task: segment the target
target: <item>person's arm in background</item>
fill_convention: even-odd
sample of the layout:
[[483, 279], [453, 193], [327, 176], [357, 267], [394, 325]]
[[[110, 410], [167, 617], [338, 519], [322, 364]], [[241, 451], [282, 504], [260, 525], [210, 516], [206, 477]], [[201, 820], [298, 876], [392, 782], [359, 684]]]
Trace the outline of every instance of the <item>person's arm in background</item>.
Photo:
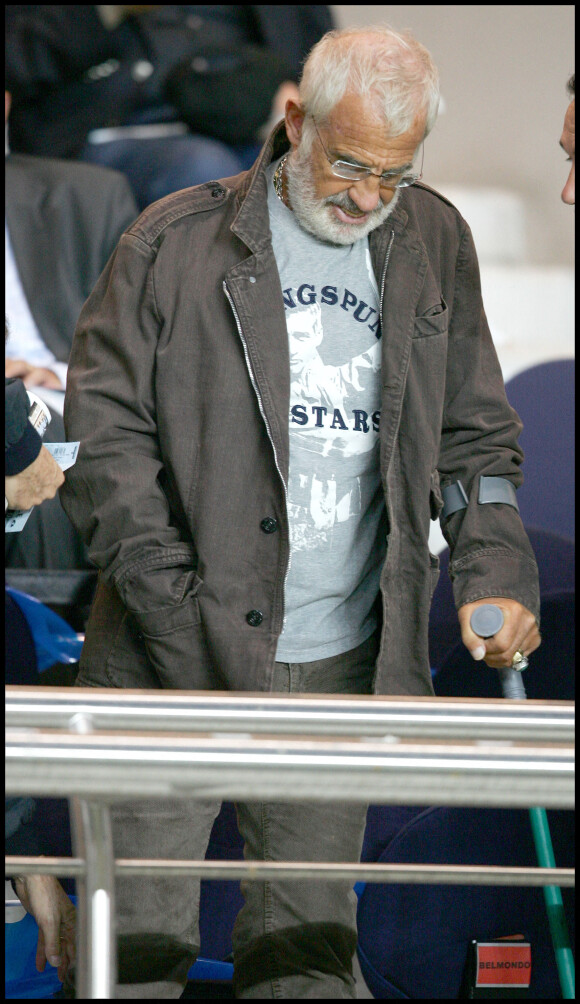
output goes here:
[[[33, 916], [39, 928], [36, 958], [36, 967], [39, 972], [44, 971], [46, 962], [58, 969], [58, 976], [62, 983], [75, 959], [75, 928], [76, 912], [74, 906], [56, 877], [45, 875], [14, 876], [11, 880], [15, 892], [26, 911]], [[28, 856], [41, 856], [41, 837], [34, 826], [35, 802], [28, 798], [9, 798], [5, 804], [5, 853], [9, 855]]]
[[24, 385], [21, 380], [5, 380], [5, 496], [8, 507], [12, 509], [27, 509], [55, 496], [58, 489], [64, 482], [63, 472], [47, 449], [43, 446], [40, 436], [28, 421], [28, 399]]
[[49, 875], [28, 875], [15, 877], [13, 883], [17, 896], [27, 912], [33, 916], [39, 928], [36, 957], [36, 967], [39, 972], [43, 972], [47, 961], [57, 969], [59, 981], [63, 982], [75, 960], [75, 936], [76, 914], [75, 907], [56, 878]]
[[[64, 481], [64, 474], [48, 450], [43, 446], [40, 436], [28, 420], [29, 401], [22, 380], [11, 379], [5, 382], [5, 494], [9, 508], [26, 509], [54, 496], [58, 488]], [[13, 887], [24, 908], [34, 917], [39, 927], [36, 960], [37, 971], [43, 972], [47, 961], [58, 969], [59, 980], [63, 981], [75, 957], [75, 908], [55, 876], [29, 875], [13, 877]], [[6, 804], [6, 825], [5, 850], [6, 854], [35, 856], [41, 853], [39, 837], [35, 830], [32, 818], [35, 803], [28, 799], [9, 799]]]
[[[65, 384], [54, 369], [38, 366], [23, 359], [7, 359], [5, 362], [5, 376], [9, 378], [16, 377], [20, 378], [26, 388], [39, 387], [46, 387], [50, 389], [64, 390]], [[58, 365], [63, 368], [63, 363]]]

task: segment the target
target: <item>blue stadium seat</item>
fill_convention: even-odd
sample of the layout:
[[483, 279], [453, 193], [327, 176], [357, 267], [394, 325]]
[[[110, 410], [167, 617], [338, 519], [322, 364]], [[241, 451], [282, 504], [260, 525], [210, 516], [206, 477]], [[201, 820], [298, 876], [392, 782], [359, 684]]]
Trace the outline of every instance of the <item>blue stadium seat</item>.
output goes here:
[[524, 524], [543, 528], [573, 538], [575, 534], [575, 359], [563, 359], [541, 363], [521, 372], [506, 383], [506, 391], [509, 402], [518, 413], [523, 423], [520, 443], [524, 451], [524, 484], [518, 491], [518, 503]]
[[[523, 933], [532, 946], [532, 979], [528, 997], [558, 999], [561, 995], [544, 902], [541, 889], [367, 884], [361, 891], [358, 910], [359, 959], [366, 982], [376, 999], [457, 998], [470, 940], [488, 940]], [[537, 866], [527, 811], [460, 808], [397, 808], [372, 806], [369, 811], [363, 856], [365, 861]], [[541, 602], [542, 645], [532, 656], [523, 677], [528, 698], [543, 700], [572, 700], [574, 696], [575, 642], [575, 590], [549, 588], [569, 584], [573, 572], [574, 544], [538, 530], [535, 541], [550, 545], [539, 568], [545, 589]], [[437, 696], [502, 698], [498, 674], [481, 662], [475, 662], [460, 641], [449, 643], [446, 653], [441, 645], [440, 664], [433, 680]], [[573, 868], [574, 822], [573, 812], [548, 812], [557, 865]], [[562, 890], [570, 935], [574, 928], [574, 900], [570, 890]]]
[[[367, 884], [358, 901], [358, 954], [363, 976], [375, 999], [452, 999], [458, 996], [471, 939], [485, 941], [521, 933], [532, 945], [532, 979], [528, 996], [537, 999], [557, 999], [562, 996], [541, 888], [434, 885], [401, 885]], [[427, 863], [537, 866], [527, 811], [431, 807], [414, 815], [373, 859], [385, 863]], [[557, 864], [573, 868], [573, 814], [569, 812], [548, 813]], [[571, 937], [573, 933], [573, 890], [562, 890]]]
[[[37, 671], [41, 672], [56, 663], [71, 664], [79, 661], [83, 641], [66, 621], [33, 596], [27, 594], [6, 586], [5, 591], [7, 596], [18, 606], [26, 621], [34, 644], [36, 659]], [[18, 683], [17, 679], [9, 682]]]

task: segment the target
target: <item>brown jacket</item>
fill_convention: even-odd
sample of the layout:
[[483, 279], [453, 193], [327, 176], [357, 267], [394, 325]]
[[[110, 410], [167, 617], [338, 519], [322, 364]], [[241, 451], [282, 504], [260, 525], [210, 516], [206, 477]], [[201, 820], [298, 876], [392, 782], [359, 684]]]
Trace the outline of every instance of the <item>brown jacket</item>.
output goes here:
[[[86, 539], [92, 558], [102, 571], [83, 651], [79, 683], [121, 686], [268, 691], [284, 612], [284, 581], [290, 552], [286, 492], [289, 457], [289, 352], [281, 286], [270, 239], [265, 167], [288, 146], [283, 125], [271, 138], [251, 172], [176, 193], [149, 207], [124, 236], [80, 315], [70, 361], [65, 416], [68, 437], [83, 444], [62, 491], [64, 508]], [[513, 597], [539, 617], [537, 567], [519, 516], [512, 505], [477, 504], [479, 475], [500, 476], [520, 485], [519, 420], [507, 403], [499, 367], [482, 306], [477, 261], [469, 229], [454, 207], [431, 189], [418, 185], [404, 191], [392, 216], [370, 236], [370, 246], [381, 296], [382, 352], [381, 471], [389, 524], [387, 554], [381, 578], [382, 636], [375, 687], [378, 694], [432, 695], [427, 636], [429, 609], [439, 564], [428, 548], [429, 520], [441, 511], [441, 488], [460, 479], [469, 496], [469, 506], [445, 522], [457, 605], [494, 594]]]

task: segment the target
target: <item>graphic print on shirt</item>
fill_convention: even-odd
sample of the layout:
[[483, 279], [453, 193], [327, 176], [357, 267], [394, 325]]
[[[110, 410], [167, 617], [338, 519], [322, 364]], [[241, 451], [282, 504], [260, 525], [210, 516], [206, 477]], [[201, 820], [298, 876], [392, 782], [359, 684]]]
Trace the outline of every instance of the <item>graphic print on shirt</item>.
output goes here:
[[277, 198], [272, 181], [276, 163], [269, 168], [268, 202], [273, 250], [278, 270], [287, 326], [290, 368], [289, 465], [287, 492], [290, 550], [284, 593], [284, 625], [276, 648], [276, 661], [306, 663], [350, 651], [369, 638], [377, 626], [376, 603], [386, 548], [386, 515], [380, 476], [378, 434], [381, 400], [381, 339], [379, 295], [367, 237], [345, 247], [323, 243], [300, 227], [294, 213]]
[[[290, 356], [291, 382], [290, 432], [292, 457], [289, 491], [293, 551], [332, 545], [333, 527], [365, 512], [376, 487], [377, 460], [376, 450], [380, 412], [379, 378], [381, 359], [380, 331], [378, 320], [378, 291], [367, 246], [365, 250], [366, 271], [376, 307], [372, 306], [349, 290], [326, 285], [321, 288], [320, 301], [298, 307], [306, 299], [303, 288], [284, 290]], [[347, 337], [333, 339], [332, 333], [345, 328]], [[324, 340], [323, 305], [325, 309], [328, 340]], [[309, 284], [308, 298], [316, 297], [316, 288]], [[334, 308], [342, 312], [334, 323]], [[369, 335], [359, 333], [363, 324]], [[361, 342], [369, 344], [361, 351]]]

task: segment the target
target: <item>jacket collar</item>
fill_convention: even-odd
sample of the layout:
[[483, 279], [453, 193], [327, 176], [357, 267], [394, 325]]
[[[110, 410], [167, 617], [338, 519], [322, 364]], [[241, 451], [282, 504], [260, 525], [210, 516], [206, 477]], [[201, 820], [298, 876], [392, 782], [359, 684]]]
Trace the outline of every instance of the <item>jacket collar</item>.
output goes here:
[[286, 135], [285, 125], [282, 121], [270, 135], [253, 166], [243, 177], [242, 183], [237, 193], [237, 213], [230, 229], [254, 252], [261, 250], [270, 240], [269, 216], [267, 202], [267, 184], [266, 171], [271, 162], [277, 159], [289, 150], [290, 145]]

